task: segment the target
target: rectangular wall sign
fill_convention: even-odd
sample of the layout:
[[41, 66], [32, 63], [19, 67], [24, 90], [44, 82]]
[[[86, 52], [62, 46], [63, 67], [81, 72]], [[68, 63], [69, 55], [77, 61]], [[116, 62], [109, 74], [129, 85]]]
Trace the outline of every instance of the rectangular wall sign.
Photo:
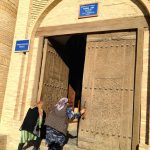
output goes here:
[[90, 4], [80, 5], [79, 14], [79, 18], [91, 17], [98, 16], [98, 3], [94, 3]]
[[29, 50], [29, 40], [17, 40], [16, 43], [15, 52], [25, 52]]

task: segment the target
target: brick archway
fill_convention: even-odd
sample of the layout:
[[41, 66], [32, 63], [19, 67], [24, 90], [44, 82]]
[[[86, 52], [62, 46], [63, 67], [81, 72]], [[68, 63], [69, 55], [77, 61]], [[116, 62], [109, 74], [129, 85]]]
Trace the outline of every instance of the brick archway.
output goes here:
[[[35, 35], [37, 31], [37, 30], [42, 22], [43, 20], [49, 12], [59, 4], [62, 0], [55, 0], [52, 2], [50, 1], [45, 7], [39, 15], [35, 22], [35, 24], [34, 24], [32, 29], [31, 30], [31, 34], [30, 38], [33, 39], [34, 39]], [[138, 4], [137, 5], [137, 1], [133, 0], [131, 0], [132, 2], [136, 4], [139, 9], [144, 8], [145, 8], [145, 12], [144, 10], [143, 14], [147, 14], [150, 15], [150, 2], [149, 2], [146, 0], [138, 0]]]
[[[56, 6], [57, 6], [56, 2], [57, 1], [53, 2], [53, 4], [51, 3], [48, 5], [46, 7], [39, 16], [38, 19], [37, 19], [32, 31], [31, 38], [31, 46], [33, 46], [36, 34], [37, 31], [42, 21], [51, 10]], [[143, 14], [145, 14], [150, 15], [149, 6], [147, 2], [143, 0], [144, 1], [140, 0], [138, 2], [138, 3], [137, 7], [140, 9], [142, 8], [144, 8], [144, 12], [143, 13], [143, 9], [142, 10]], [[131, 0], [133, 3], [137, 4], [137, 3], [134, 2], [134, 0], [133, 1]], [[145, 19], [147, 22], [147, 23], [149, 22]], [[62, 0], [58, 1], [60, 2]]]

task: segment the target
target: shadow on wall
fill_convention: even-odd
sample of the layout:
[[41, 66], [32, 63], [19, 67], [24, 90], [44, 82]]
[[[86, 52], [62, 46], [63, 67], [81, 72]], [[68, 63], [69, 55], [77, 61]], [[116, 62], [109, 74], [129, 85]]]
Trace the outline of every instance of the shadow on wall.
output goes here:
[[7, 135], [0, 135], [0, 150], [6, 150], [7, 140]]

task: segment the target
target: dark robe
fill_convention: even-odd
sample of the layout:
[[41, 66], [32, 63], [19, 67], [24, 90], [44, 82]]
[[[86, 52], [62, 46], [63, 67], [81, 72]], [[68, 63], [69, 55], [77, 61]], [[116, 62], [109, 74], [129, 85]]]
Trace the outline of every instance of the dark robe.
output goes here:
[[[29, 109], [21, 126], [20, 130], [25, 130], [33, 134], [34, 129], [37, 123], [38, 117], [39, 119], [38, 107], [36, 107], [32, 109], [30, 107]], [[41, 138], [45, 138], [46, 131], [46, 127], [44, 126], [46, 115], [45, 111], [43, 111], [43, 114], [41, 127], [40, 132], [41, 130]], [[39, 129], [38, 125], [36, 130], [40, 130]]]

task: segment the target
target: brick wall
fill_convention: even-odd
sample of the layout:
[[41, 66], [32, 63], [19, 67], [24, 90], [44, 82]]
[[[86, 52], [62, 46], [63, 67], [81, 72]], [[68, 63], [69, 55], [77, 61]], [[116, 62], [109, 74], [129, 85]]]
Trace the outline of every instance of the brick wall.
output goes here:
[[71, 1], [69, 0], [64, 0], [60, 2], [57, 7], [56, 7], [51, 11], [48, 14], [44, 19], [41, 24], [41, 27], [50, 26], [60, 25], [67, 24], [79, 23], [84, 22], [89, 22], [93, 21], [102, 20], [125, 17], [137, 16], [141, 16], [143, 15], [141, 11], [142, 10], [139, 10], [137, 6], [129, 0], [120, 0], [118, 1], [114, 0], [104, 1], [98, 0], [99, 4], [99, 8], [98, 17], [94, 17], [81, 19], [78, 19], [79, 9], [79, 5], [81, 4], [97, 2], [96, 0], [82, 0], [84, 1], [78, 0]]
[[14, 33], [15, 25], [16, 21], [17, 11], [18, 0], [13, 0], [9, 1], [1, 0], [0, 3], [0, 118], [1, 120], [1, 116], [2, 110], [4, 97], [6, 85], [7, 78], [9, 66], [10, 59], [12, 47]]
[[26, 1], [22, 0], [20, 0], [19, 3], [17, 18], [15, 29], [15, 31], [13, 43], [11, 54], [11, 61], [9, 69], [9, 75], [7, 79], [7, 86], [5, 94], [5, 99], [3, 108], [2, 123], [5, 122], [4, 125], [6, 128], [9, 127], [9, 123], [14, 119], [15, 120], [20, 120], [21, 109], [22, 107], [22, 103], [20, 102], [22, 99], [24, 88], [25, 78], [27, 66], [28, 55], [24, 55], [23, 53], [14, 53], [15, 46], [16, 40], [25, 39], [27, 34], [26, 35], [28, 20], [29, 12], [30, 0]]

